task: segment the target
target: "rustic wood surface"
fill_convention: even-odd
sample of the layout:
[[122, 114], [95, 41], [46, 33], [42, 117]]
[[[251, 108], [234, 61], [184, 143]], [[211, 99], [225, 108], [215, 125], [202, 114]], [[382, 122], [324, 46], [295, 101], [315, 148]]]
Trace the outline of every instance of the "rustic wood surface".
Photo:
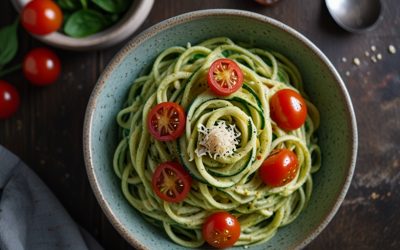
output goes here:
[[[248, 0], [156, 0], [150, 15], [139, 30], [143, 30], [160, 21], [173, 16], [190, 11], [209, 8], [233, 8], [253, 11], [267, 15], [283, 22], [301, 32], [318, 46], [330, 59], [343, 77], [352, 98], [358, 123], [359, 135], [359, 151], [356, 170], [351, 187], [343, 204], [335, 217], [323, 232], [309, 245], [306, 249], [400, 249], [400, 153], [400, 6], [397, 0], [384, 0], [383, 15], [376, 29], [364, 34], [351, 34], [340, 29], [329, 16], [323, 1], [307, 0], [297, 1], [283, 0], [270, 9]], [[82, 148], [82, 126], [86, 105], [92, 89], [102, 70], [123, 44], [101, 51], [79, 53], [55, 49], [62, 61], [63, 69], [62, 75], [57, 83], [45, 88], [37, 88], [29, 85], [19, 72], [4, 78], [16, 86], [21, 93], [22, 103], [20, 110], [13, 118], [0, 122], [0, 143], [21, 157], [44, 181], [52, 190], [75, 220], [86, 229], [107, 249], [132, 249], [125, 240], [121, 238], [104, 216], [90, 188], [84, 167]], [[13, 63], [21, 62], [24, 55], [31, 48], [43, 45], [20, 28], [19, 33], [20, 48], [17, 56]], [[10, 24], [17, 16], [9, 0], [2, 0], [0, 4], [0, 26]], [[382, 59], [375, 63], [365, 56], [365, 50], [374, 55], [381, 53]], [[393, 55], [388, 52], [388, 47], [391, 43], [397, 48], [397, 53]], [[351, 62], [356, 57], [360, 59], [361, 65], [357, 66]], [[372, 45], [376, 46], [376, 52], [371, 51]], [[343, 56], [347, 58], [347, 62], [342, 61]]]

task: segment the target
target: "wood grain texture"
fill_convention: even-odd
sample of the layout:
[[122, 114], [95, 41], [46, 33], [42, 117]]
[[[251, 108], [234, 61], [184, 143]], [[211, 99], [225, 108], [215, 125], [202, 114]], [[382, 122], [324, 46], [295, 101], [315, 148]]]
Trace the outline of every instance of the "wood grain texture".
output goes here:
[[[383, 15], [376, 29], [364, 34], [350, 34], [338, 28], [329, 15], [322, 1], [309, 0], [297, 1], [283, 0], [271, 8], [266, 8], [250, 0], [156, 0], [154, 7], [139, 32], [164, 19], [193, 10], [212, 8], [231, 8], [248, 10], [264, 14], [281, 21], [296, 29], [310, 39], [328, 56], [344, 79], [353, 101], [359, 127], [359, 152], [355, 175], [347, 197], [336, 216], [323, 232], [306, 249], [376, 249], [382, 247], [386, 249], [400, 249], [400, 195], [398, 191], [400, 186], [400, 6], [397, 0], [382, 1], [384, 5]], [[62, 76], [56, 84], [45, 88], [31, 87], [19, 72], [3, 78], [15, 85], [21, 93], [22, 105], [18, 112], [13, 118], [0, 122], [0, 143], [21, 157], [44, 181], [53, 191], [74, 219], [92, 234], [107, 249], [132, 249], [119, 235], [105, 218], [90, 189], [85, 170], [82, 151], [82, 126], [86, 105], [92, 89], [101, 71], [120, 48], [122, 44], [106, 50], [81, 53], [59, 50], [55, 50], [62, 60], [63, 66]], [[20, 62], [27, 51], [34, 47], [45, 46], [20, 29], [19, 34], [20, 47], [18, 55], [12, 64]], [[17, 16], [9, 1], [0, 1], [0, 26], [10, 24]], [[380, 53], [383, 59], [374, 64], [369, 57], [365, 56], [365, 51], [375, 55]], [[398, 49], [396, 55], [389, 54], [387, 49], [391, 43]], [[361, 66], [354, 65], [351, 61], [356, 57], [360, 59]], [[377, 52], [371, 51], [371, 45], [376, 46]], [[343, 62], [342, 57], [346, 57], [347, 61]]]

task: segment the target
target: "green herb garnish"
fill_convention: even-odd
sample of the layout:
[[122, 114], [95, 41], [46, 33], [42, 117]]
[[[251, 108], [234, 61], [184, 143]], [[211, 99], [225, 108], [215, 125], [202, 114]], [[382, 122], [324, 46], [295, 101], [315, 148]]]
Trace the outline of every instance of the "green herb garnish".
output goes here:
[[81, 38], [89, 36], [104, 30], [119, 21], [132, 4], [133, 0], [56, 0], [57, 3], [63, 11], [64, 19], [63, 31], [66, 35], [77, 38]]

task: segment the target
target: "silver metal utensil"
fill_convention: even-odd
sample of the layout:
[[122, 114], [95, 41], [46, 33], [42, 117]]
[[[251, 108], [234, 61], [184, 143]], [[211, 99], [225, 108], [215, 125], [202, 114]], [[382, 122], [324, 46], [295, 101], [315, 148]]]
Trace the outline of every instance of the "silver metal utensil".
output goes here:
[[381, 14], [382, 9], [382, 5], [380, 0], [325, 0], [326, 5], [331, 15], [338, 25], [339, 25], [346, 30], [352, 32], [361, 32], [365, 31], [370, 30], [374, 28]]

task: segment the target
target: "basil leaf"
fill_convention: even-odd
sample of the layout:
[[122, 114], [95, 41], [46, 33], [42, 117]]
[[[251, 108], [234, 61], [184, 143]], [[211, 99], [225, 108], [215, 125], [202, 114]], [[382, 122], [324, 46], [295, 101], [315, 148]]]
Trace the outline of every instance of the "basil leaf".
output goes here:
[[66, 23], [64, 28], [64, 32], [69, 36], [79, 38], [88, 36], [96, 33], [104, 29], [108, 26], [105, 17], [100, 13], [94, 10], [87, 9], [83, 9], [73, 13], [68, 19]]
[[4, 66], [6, 64], [12, 60], [15, 56], [17, 52], [18, 48], [18, 41], [17, 37], [18, 21], [18, 17], [14, 22], [13, 24], [4, 27], [0, 29], [0, 67]]
[[92, 2], [102, 9], [107, 12], [114, 13], [120, 13], [126, 11], [132, 3], [132, 0], [91, 0]]
[[59, 5], [62, 10], [70, 10], [68, 11], [76, 10], [81, 8], [81, 4], [79, 0], [56, 0], [57, 4]]

